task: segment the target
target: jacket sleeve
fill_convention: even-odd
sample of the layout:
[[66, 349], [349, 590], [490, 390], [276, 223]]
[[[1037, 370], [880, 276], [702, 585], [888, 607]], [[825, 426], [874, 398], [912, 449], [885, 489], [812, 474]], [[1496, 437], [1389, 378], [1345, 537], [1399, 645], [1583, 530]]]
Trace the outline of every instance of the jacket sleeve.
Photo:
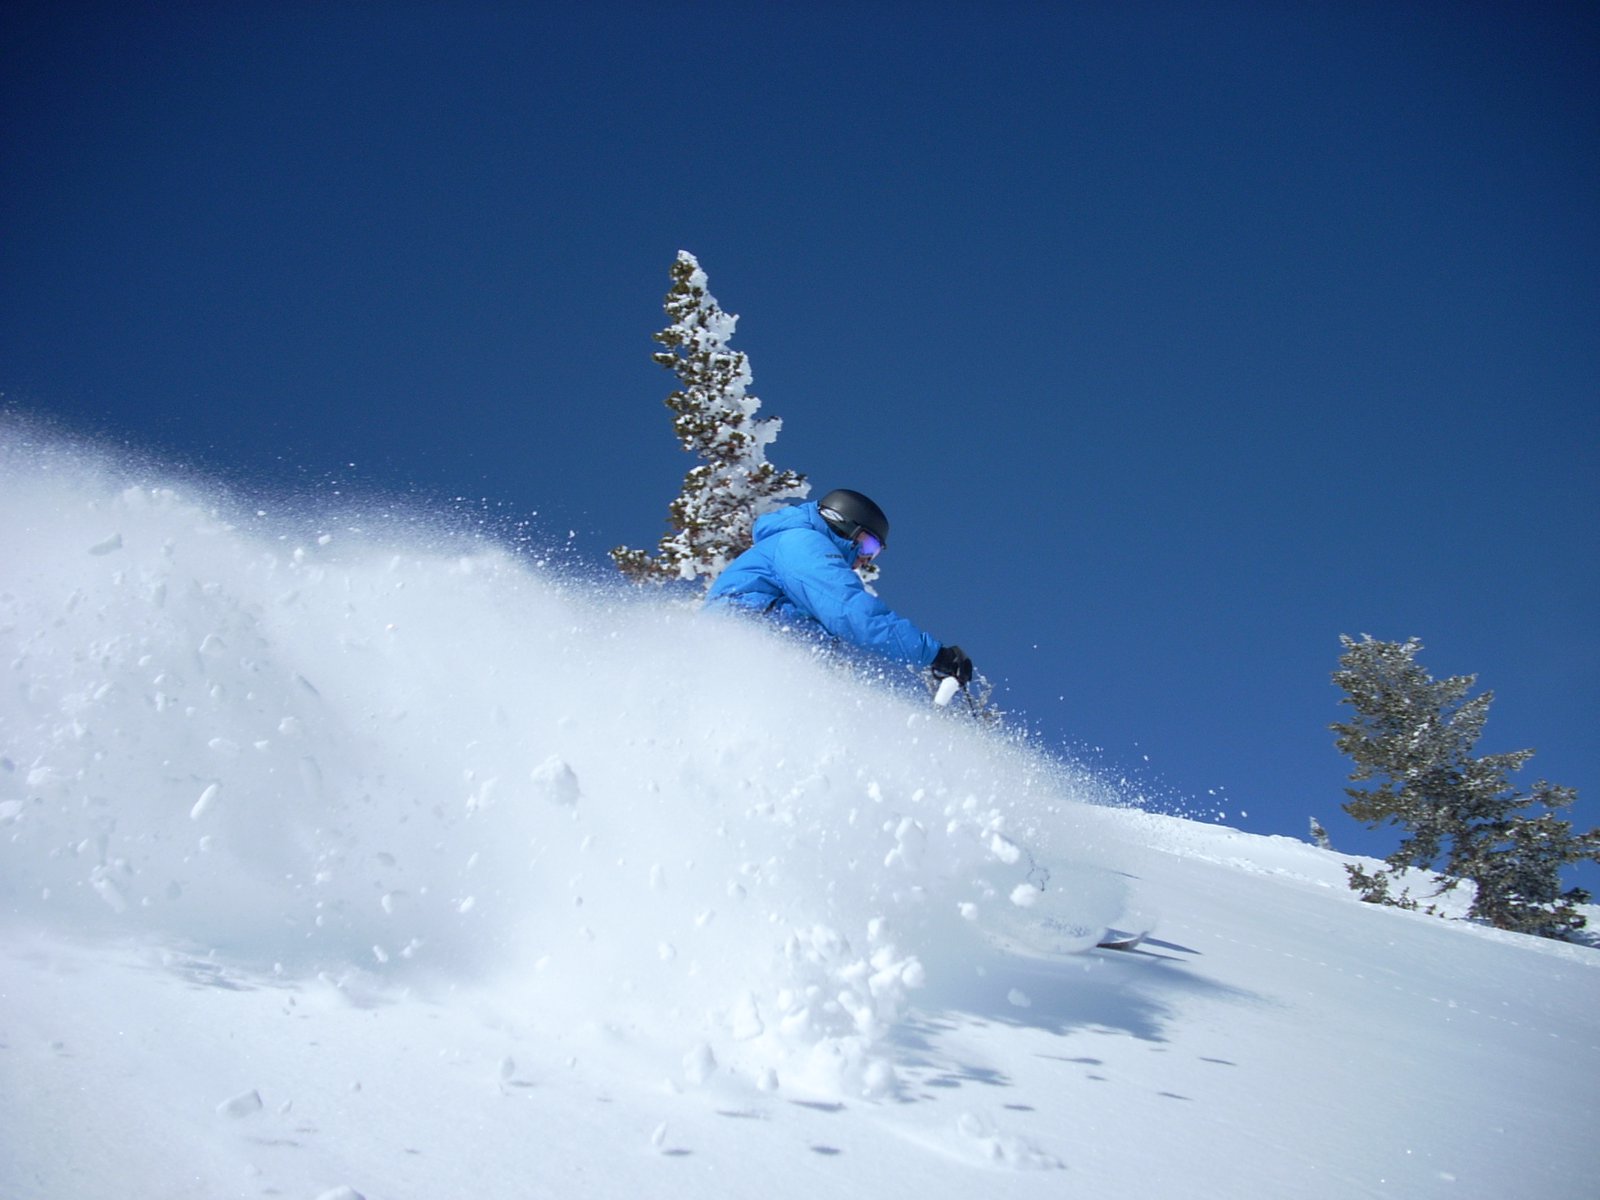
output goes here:
[[897, 614], [867, 589], [836, 547], [823, 534], [798, 529], [782, 536], [774, 550], [774, 562], [782, 589], [798, 606], [811, 613], [828, 632], [852, 644], [919, 666], [928, 666], [940, 648], [940, 643]]

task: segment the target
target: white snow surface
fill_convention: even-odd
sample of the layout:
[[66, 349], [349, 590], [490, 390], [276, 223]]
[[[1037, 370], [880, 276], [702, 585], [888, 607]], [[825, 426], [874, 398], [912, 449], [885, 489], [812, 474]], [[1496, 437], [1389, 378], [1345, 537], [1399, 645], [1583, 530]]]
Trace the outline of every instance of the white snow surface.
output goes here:
[[[6, 430], [0, 464], [0, 1196], [8, 1200], [711, 1196], [1592, 1197], [1600, 1090], [1600, 952], [1356, 902], [1334, 852], [1136, 810], [1097, 775], [884, 681], [865, 679], [747, 622], [710, 617], [653, 595], [570, 582], [491, 542], [332, 512], [260, 515], [252, 505]], [[1031, 933], [1043, 907], [1066, 929], [1151, 928], [1135, 952], [1047, 953]]]

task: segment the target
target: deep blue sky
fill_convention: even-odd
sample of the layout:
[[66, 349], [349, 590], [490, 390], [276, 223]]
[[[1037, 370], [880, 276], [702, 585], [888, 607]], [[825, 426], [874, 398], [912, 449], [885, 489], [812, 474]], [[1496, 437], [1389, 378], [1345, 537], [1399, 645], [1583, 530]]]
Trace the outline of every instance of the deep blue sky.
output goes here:
[[764, 411], [785, 421], [772, 461], [875, 496], [895, 523], [881, 592], [939, 638], [960, 642], [1043, 737], [1138, 772], [1154, 792], [1253, 830], [1301, 835], [1315, 812], [1343, 848], [1388, 852], [1394, 835], [1366, 835], [1339, 811], [1348, 766], [1331, 745], [1339, 633], [1423, 638], [1434, 675], [1474, 671], [1498, 696], [1482, 751], [1539, 748], [1529, 772], [1580, 788], [1579, 823], [1600, 824], [1600, 10], [1592, 4], [580, 4], [72, 4], [7, 4], [0, 19], [0, 386], [6, 404], [254, 488], [465, 496], [575, 543], [597, 570], [612, 544], [653, 545], [686, 466], [661, 403], [672, 381], [650, 358], [674, 252], [697, 253], [751, 360]]

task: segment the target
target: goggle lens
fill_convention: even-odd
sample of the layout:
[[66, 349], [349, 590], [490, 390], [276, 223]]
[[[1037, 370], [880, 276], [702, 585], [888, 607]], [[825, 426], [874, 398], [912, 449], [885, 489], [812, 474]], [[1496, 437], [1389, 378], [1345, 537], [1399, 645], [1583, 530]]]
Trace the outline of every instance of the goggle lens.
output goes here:
[[884, 547], [882, 540], [870, 532], [862, 531], [857, 537], [857, 547], [860, 557], [870, 560], [875, 559], [882, 551]]

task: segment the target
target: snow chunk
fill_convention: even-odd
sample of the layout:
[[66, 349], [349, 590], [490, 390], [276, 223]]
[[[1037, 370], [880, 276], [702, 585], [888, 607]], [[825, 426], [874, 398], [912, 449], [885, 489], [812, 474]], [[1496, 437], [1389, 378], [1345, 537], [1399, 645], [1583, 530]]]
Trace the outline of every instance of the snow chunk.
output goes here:
[[736, 1041], [749, 1041], [759, 1037], [765, 1032], [765, 1024], [761, 1018], [757, 1001], [753, 993], [745, 991], [730, 1011], [728, 1021], [730, 1032]]
[[191, 809], [189, 815], [191, 820], [200, 820], [211, 807], [220, 791], [220, 784], [213, 782], [205, 788]]
[[236, 1095], [218, 1104], [216, 1108], [216, 1113], [234, 1118], [243, 1118], [261, 1110], [264, 1105], [257, 1090], [252, 1089]]
[[696, 1085], [702, 1084], [712, 1076], [717, 1066], [717, 1061], [710, 1045], [702, 1042], [686, 1053], [683, 1060], [685, 1078], [690, 1083]]
[[867, 1063], [862, 1073], [862, 1093], [869, 1098], [881, 1098], [890, 1095], [898, 1082], [893, 1066], [886, 1059], [876, 1058]]
[[1012, 865], [1018, 863], [1021, 857], [1021, 848], [1015, 843], [998, 833], [994, 833], [991, 838], [990, 845], [990, 852], [998, 860], [1008, 865]]
[[1013, 888], [1009, 897], [1012, 904], [1020, 908], [1029, 908], [1035, 905], [1044, 894], [1042, 890], [1028, 883], [1022, 883]]
[[552, 755], [532, 771], [531, 778], [536, 787], [550, 802], [565, 805], [576, 805], [581, 795], [581, 790], [577, 776], [570, 766], [558, 756]]
[[91, 886], [96, 893], [113, 911], [120, 914], [126, 912], [128, 908], [127, 898], [121, 886], [110, 874], [107, 868], [102, 866], [92, 870], [90, 880]]
[[925, 855], [927, 844], [926, 830], [920, 823], [910, 818], [903, 818], [895, 831], [896, 846], [886, 854], [884, 865], [889, 868], [899, 867], [915, 870], [920, 866]]

